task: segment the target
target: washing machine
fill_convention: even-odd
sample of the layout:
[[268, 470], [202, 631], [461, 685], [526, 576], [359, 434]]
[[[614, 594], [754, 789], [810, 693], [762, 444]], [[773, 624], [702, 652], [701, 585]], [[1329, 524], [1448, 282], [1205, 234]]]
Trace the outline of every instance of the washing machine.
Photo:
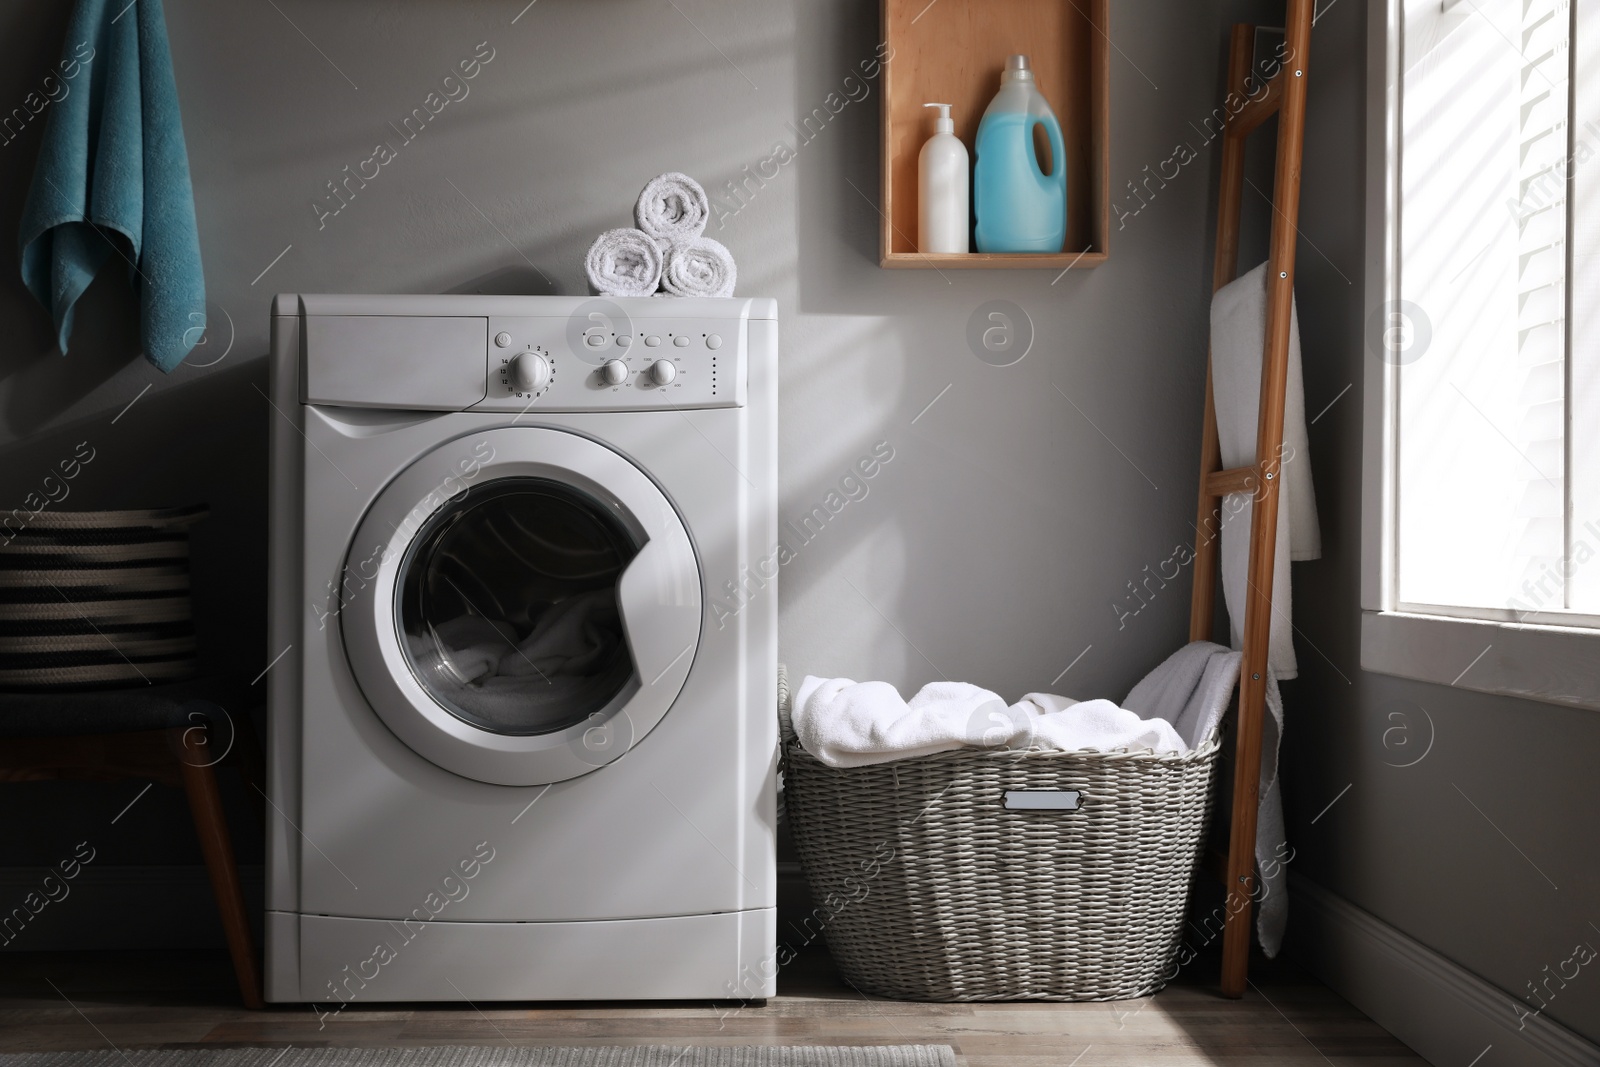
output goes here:
[[270, 796], [265, 951], [267, 1000], [321, 1003], [324, 1015], [362, 1002], [758, 998], [774, 993], [776, 585], [776, 304], [764, 299], [589, 299], [573, 297], [279, 295], [272, 314], [269, 743]]

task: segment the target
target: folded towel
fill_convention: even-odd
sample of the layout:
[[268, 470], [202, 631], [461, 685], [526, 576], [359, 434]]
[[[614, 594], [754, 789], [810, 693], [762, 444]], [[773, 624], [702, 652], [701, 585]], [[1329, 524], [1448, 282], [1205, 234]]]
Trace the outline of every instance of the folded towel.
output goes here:
[[[1242, 654], [1210, 642], [1196, 641], [1179, 649], [1135, 686], [1122, 705], [1136, 714], [1170, 720], [1184, 741], [1193, 748], [1218, 726], [1229, 704], [1240, 670]], [[1278, 773], [1278, 757], [1283, 715], [1281, 697], [1274, 674], [1269, 670], [1259, 785], [1257, 830], [1254, 851], [1261, 890], [1257, 903], [1257, 932], [1264, 951], [1271, 958], [1280, 949], [1287, 919], [1287, 876], [1282, 851], [1286, 838]]]
[[129, 265], [141, 304], [141, 335], [146, 358], [165, 372], [175, 368], [205, 333], [205, 293], [190, 174], [160, 0], [142, 0], [130, 10], [121, 0], [78, 0], [66, 39], [70, 43], [92, 42], [94, 53], [80, 84], [52, 107], [19, 229], [22, 277], [29, 291], [51, 311], [61, 352], [67, 352], [75, 302], [112, 255]]
[[652, 179], [641, 192], [635, 208], [635, 217], [638, 228], [664, 244], [671, 245], [686, 243], [703, 234], [709, 217], [709, 200], [702, 186], [687, 175], [677, 172], [669, 172]]
[[715, 239], [701, 236], [686, 244], [671, 246], [667, 254], [661, 282], [666, 292], [676, 296], [717, 297], [731, 297], [734, 293], [737, 276], [737, 268], [731, 252]]
[[[1224, 468], [1255, 464], [1261, 379], [1266, 322], [1267, 264], [1262, 264], [1214, 294], [1211, 311], [1211, 362], [1218, 434]], [[1319, 558], [1320, 542], [1308, 451], [1298, 319], [1291, 304], [1283, 457], [1281, 468], [1270, 635], [1269, 665], [1281, 680], [1297, 677], [1291, 620], [1290, 561]], [[1253, 501], [1252, 493], [1240, 493], [1227, 496], [1222, 507], [1221, 560], [1224, 596], [1230, 617], [1233, 646], [1241, 648], [1248, 576], [1249, 541]]]
[[585, 265], [588, 280], [598, 296], [651, 296], [661, 283], [663, 264], [662, 253], [655, 240], [641, 230], [630, 228], [621, 228], [606, 231], [597, 237], [587, 253]]

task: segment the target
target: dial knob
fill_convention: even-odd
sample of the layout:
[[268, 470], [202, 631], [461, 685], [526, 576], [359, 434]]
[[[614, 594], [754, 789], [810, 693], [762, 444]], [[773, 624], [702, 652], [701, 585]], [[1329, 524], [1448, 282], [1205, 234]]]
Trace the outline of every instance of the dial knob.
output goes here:
[[665, 386], [673, 382], [677, 373], [676, 365], [671, 360], [661, 359], [653, 362], [649, 369], [650, 377], [655, 384]]
[[514, 390], [521, 393], [534, 393], [543, 389], [550, 379], [550, 364], [540, 353], [529, 351], [514, 356], [509, 365], [509, 379]]
[[623, 361], [616, 359], [610, 359], [601, 365], [600, 374], [604, 382], [613, 386], [623, 384], [628, 378], [628, 367]]

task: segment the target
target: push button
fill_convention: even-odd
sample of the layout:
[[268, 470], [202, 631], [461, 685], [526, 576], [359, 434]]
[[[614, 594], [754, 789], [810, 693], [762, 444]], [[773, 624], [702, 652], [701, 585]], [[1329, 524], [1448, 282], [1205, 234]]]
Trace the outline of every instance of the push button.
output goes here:
[[645, 343], [647, 347], [659, 347], [662, 342], [662, 338], [658, 335], [647, 335], [645, 338]]
[[673, 342], [676, 347], [683, 348], [688, 347], [690, 343], [690, 338], [685, 335], [679, 335], [674, 337]]
[[598, 333], [592, 333], [586, 336], [586, 344], [592, 348], [598, 348], [606, 345], [607, 339], [605, 335]]
[[719, 335], [712, 333], [706, 339], [706, 344], [707, 348], [713, 351], [719, 350], [723, 344], [723, 340]]
[[617, 345], [622, 348], [627, 348], [631, 346], [633, 340], [631, 336], [625, 335], [621, 335], [616, 338]]

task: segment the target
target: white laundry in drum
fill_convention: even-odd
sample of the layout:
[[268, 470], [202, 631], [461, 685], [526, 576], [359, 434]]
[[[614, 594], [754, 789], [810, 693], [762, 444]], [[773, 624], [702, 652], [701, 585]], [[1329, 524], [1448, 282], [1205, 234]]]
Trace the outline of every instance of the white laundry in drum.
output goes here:
[[595, 590], [547, 606], [525, 638], [511, 622], [466, 613], [441, 624], [427, 635], [406, 635], [418, 676], [433, 676], [432, 690], [443, 693], [465, 715], [492, 729], [519, 730], [548, 730], [573, 719], [570, 709], [595, 692], [613, 688], [611, 678], [630, 669], [625, 655], [617, 654], [624, 641], [613, 591]]

